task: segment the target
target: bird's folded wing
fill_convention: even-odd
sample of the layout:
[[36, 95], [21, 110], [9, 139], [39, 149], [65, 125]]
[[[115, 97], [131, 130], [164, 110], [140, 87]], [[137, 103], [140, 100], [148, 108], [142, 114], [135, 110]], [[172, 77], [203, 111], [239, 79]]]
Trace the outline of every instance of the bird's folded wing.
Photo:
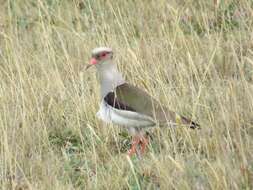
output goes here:
[[116, 109], [131, 111], [133, 111], [150, 117], [157, 121], [159, 123], [175, 122], [175, 113], [169, 110], [164, 106], [163, 106], [156, 100], [144, 91], [136, 87], [126, 83], [124, 83], [116, 88], [114, 92], [110, 92], [104, 99], [107, 103]]

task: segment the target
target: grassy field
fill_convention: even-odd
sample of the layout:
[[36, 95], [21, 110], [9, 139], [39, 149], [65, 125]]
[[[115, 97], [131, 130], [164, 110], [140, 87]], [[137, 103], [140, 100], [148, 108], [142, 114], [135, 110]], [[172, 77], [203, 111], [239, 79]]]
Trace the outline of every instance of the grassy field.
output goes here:
[[[99, 0], [0, 0], [0, 178], [0, 188], [20, 190], [49, 189], [55, 190], [74, 189], [192, 189], [200, 190], [209, 189], [253, 189], [253, 29], [253, 4], [252, 0], [222, 1], [215, 5], [212, 0], [207, 1], [201, 0], [142, 0]], [[181, 127], [150, 130], [152, 139], [147, 152], [142, 160], [127, 157], [126, 152], [130, 146], [131, 137], [122, 129], [117, 126], [107, 125], [97, 119], [95, 115], [99, 105], [99, 85], [96, 79], [96, 72], [94, 68], [86, 72], [83, 69], [88, 62], [92, 49], [99, 46], [111, 46], [115, 53], [115, 61], [127, 80], [145, 89], [154, 97], [172, 109], [197, 121], [202, 126], [202, 130], [191, 130]]]

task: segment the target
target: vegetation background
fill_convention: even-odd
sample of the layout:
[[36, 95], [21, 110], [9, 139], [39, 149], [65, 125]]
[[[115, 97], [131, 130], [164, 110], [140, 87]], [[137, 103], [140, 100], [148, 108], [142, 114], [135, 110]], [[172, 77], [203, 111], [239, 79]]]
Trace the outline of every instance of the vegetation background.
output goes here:
[[[249, 0], [206, 1], [202, 0], [117, 0], [1, 0], [0, 14], [0, 189], [52, 189], [56, 190], [75, 189], [253, 189], [253, 24], [253, 2]], [[180, 127], [173, 129], [151, 129], [152, 140], [147, 153], [141, 161], [136, 158], [127, 159], [126, 152], [130, 145], [130, 138], [125, 131], [116, 126], [106, 125], [95, 117], [99, 103], [99, 85], [96, 79], [95, 68], [85, 72], [83, 68], [90, 58], [91, 49], [100, 46], [108, 46], [113, 48], [116, 62], [128, 81], [146, 89], [153, 96], [177, 112], [192, 118], [201, 124], [202, 130], [190, 130]]]

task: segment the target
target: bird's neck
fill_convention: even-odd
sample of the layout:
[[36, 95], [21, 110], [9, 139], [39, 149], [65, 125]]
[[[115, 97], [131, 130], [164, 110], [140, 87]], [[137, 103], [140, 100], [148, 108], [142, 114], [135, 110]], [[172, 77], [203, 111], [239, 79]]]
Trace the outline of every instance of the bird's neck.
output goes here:
[[116, 66], [116, 65], [111, 62], [109, 62], [102, 65], [98, 68], [99, 70], [99, 78], [100, 82], [101, 94], [102, 98], [106, 96], [108, 93], [112, 91], [118, 86], [125, 83], [125, 81], [121, 74], [118, 70]]

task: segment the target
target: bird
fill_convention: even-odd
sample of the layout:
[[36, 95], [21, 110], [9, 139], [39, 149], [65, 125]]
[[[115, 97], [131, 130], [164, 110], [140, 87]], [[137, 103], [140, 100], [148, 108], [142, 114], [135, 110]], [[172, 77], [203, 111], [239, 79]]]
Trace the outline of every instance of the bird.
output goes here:
[[96, 114], [98, 118], [107, 123], [112, 123], [127, 128], [132, 137], [131, 147], [127, 155], [131, 157], [135, 154], [140, 156], [144, 154], [146, 148], [149, 143], [149, 139], [146, 134], [146, 129], [158, 126], [173, 126], [178, 124], [187, 126], [193, 129], [200, 128], [199, 124], [170, 110], [167, 106], [163, 105], [144, 90], [127, 82], [123, 77], [122, 73], [117, 69], [117, 65], [113, 61], [113, 50], [108, 47], [98, 47], [92, 50], [90, 62], [86, 67], [86, 70], [93, 66], [95, 66], [97, 70], [100, 86], [100, 90], [101, 100], [98, 112]]

